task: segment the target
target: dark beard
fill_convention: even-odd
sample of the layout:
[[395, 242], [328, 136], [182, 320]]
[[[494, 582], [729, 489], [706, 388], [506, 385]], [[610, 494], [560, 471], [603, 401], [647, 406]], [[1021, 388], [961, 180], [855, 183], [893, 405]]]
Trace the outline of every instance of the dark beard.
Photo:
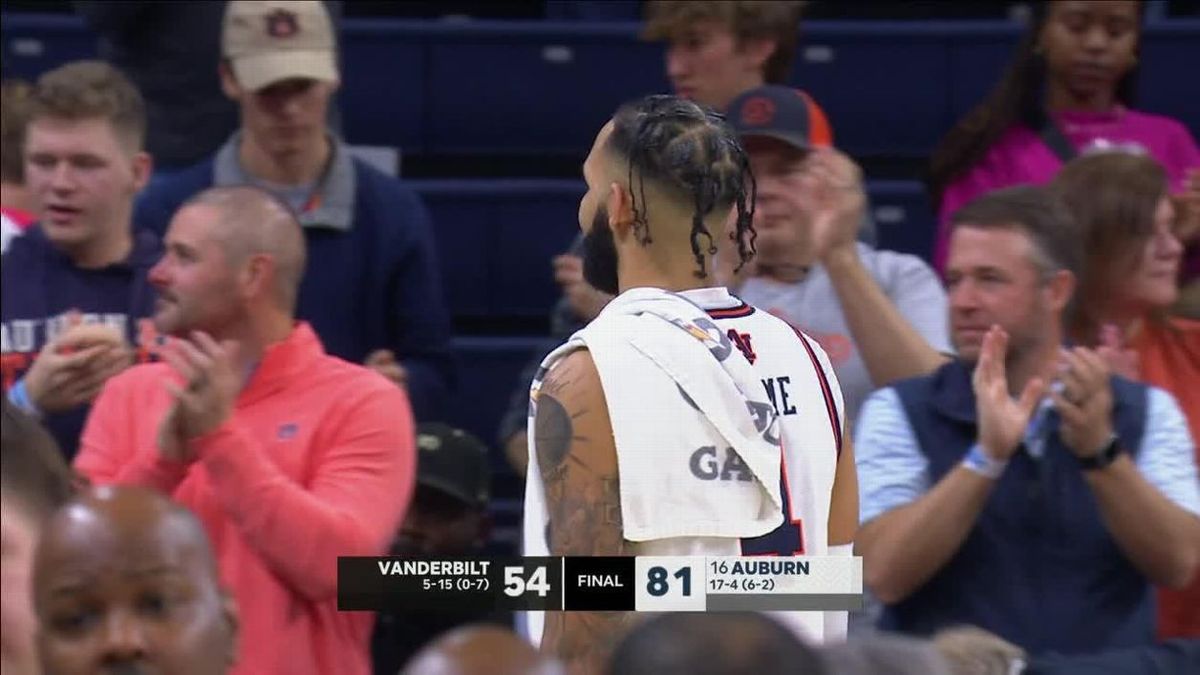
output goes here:
[[614, 296], [619, 294], [618, 267], [618, 255], [613, 234], [608, 222], [608, 215], [604, 204], [597, 207], [593, 222], [593, 226], [583, 239], [581, 249], [583, 261], [583, 273], [585, 281], [596, 289]]

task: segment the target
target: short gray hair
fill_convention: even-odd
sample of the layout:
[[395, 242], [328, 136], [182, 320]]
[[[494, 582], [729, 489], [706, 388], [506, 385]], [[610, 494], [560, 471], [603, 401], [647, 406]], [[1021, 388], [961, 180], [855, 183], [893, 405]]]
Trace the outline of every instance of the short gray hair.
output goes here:
[[1070, 212], [1056, 194], [1046, 187], [1023, 185], [992, 191], [970, 202], [955, 213], [951, 219], [952, 228], [969, 227], [983, 229], [1013, 229], [1026, 233], [1033, 245], [1035, 263], [1045, 280], [1062, 269], [1079, 276], [1083, 258], [1082, 242]]
[[276, 290], [283, 308], [289, 311], [294, 311], [306, 264], [306, 246], [302, 229], [291, 207], [284, 201], [268, 191], [252, 185], [237, 185], [209, 188], [189, 198], [180, 209], [196, 205], [208, 206], [217, 210], [222, 231], [219, 237], [228, 257], [234, 261], [241, 261], [250, 255], [267, 254], [274, 260], [276, 269]]

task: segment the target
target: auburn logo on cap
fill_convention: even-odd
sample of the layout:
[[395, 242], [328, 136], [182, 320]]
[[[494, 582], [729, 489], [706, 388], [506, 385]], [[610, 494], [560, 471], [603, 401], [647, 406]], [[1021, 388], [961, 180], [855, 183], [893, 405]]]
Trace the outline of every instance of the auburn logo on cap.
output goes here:
[[297, 15], [284, 9], [279, 9], [265, 16], [265, 22], [267, 35], [273, 38], [288, 38], [294, 36], [299, 30]]
[[771, 99], [764, 97], [755, 97], [747, 100], [743, 105], [741, 111], [741, 120], [743, 124], [750, 126], [762, 126], [770, 123], [774, 118], [776, 111], [776, 107], [774, 103]]

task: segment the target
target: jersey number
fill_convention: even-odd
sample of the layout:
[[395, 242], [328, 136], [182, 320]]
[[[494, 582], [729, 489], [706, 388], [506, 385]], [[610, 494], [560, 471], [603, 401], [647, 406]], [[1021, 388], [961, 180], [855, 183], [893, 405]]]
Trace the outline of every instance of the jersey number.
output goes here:
[[757, 537], [741, 539], [742, 555], [749, 556], [759, 555], [788, 557], [804, 555], [804, 540], [802, 519], [793, 517], [785, 464], [781, 470], [781, 495], [783, 503], [783, 523], [773, 531]]

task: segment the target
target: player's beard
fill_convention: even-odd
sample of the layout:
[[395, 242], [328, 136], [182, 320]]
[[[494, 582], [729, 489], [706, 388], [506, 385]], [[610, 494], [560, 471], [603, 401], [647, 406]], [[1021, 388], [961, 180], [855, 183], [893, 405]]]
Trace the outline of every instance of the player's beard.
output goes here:
[[611, 295], [619, 295], [618, 264], [619, 257], [615, 244], [614, 235], [608, 223], [608, 215], [605, 206], [601, 203], [596, 210], [591, 230], [585, 234], [582, 243], [583, 273], [585, 281], [596, 289]]

